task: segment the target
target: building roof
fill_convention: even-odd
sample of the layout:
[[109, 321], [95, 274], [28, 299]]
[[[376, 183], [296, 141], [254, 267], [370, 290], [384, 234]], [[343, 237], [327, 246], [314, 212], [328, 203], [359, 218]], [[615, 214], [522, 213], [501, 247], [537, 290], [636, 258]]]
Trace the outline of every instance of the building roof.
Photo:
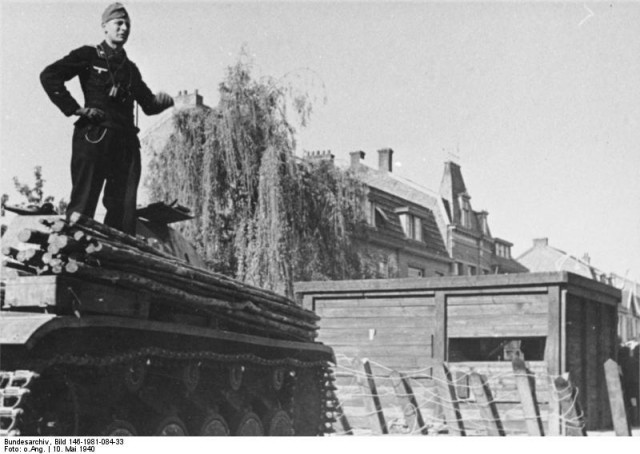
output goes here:
[[[461, 167], [457, 163], [447, 160], [444, 164], [444, 171], [440, 186], [440, 195], [449, 223], [457, 228], [460, 232], [475, 236], [491, 237], [490, 229], [486, 220], [487, 212], [473, 210], [470, 201], [471, 198], [467, 190], [462, 174]], [[462, 219], [462, 212], [464, 208], [461, 204], [460, 199], [465, 199], [468, 212], [468, 224], [464, 225]], [[485, 221], [483, 225], [482, 220], [483, 216]]]
[[592, 265], [588, 259], [580, 259], [548, 244], [548, 238], [534, 239], [533, 246], [518, 257], [517, 261], [528, 268], [532, 272], [563, 271], [568, 271], [616, 287], [622, 291], [622, 306], [631, 311], [637, 316], [640, 316], [640, 284], [624, 277], [611, 273], [607, 273]]
[[497, 266], [501, 273], [525, 273], [531, 271], [527, 267], [515, 260], [511, 258], [507, 258], [494, 255], [491, 261], [492, 266]]
[[405, 207], [412, 208], [420, 215], [426, 236], [423, 240], [428, 252], [441, 256], [449, 257], [445, 243], [447, 224], [442, 215], [443, 211], [438, 205], [440, 201], [437, 195], [409, 180], [396, 176], [389, 172], [371, 168], [363, 164], [359, 164], [352, 168], [357, 178], [369, 187], [370, 193], [378, 203], [377, 208], [383, 211], [383, 215], [388, 223], [388, 231], [400, 236], [404, 236], [399, 217], [396, 209]]
[[593, 266], [584, 259], [579, 259], [557, 248], [553, 247], [548, 244], [548, 239], [534, 239], [534, 245], [518, 257], [516, 260], [533, 272], [560, 271], [568, 271], [589, 278], [600, 281], [606, 280], [607, 275]]
[[441, 199], [437, 194], [422, 186], [408, 179], [397, 176], [392, 173], [372, 168], [361, 163], [352, 168], [356, 173], [357, 177], [368, 186], [396, 196], [416, 205], [424, 208], [428, 210], [433, 214], [435, 222], [442, 238], [446, 238], [447, 226], [447, 221], [443, 216], [444, 210]]

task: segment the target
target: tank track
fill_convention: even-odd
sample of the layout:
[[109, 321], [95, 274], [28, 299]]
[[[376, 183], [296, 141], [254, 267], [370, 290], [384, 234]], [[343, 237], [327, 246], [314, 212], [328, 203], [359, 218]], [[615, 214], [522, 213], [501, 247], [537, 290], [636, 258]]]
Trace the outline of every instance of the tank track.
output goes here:
[[39, 375], [35, 372], [23, 370], [18, 370], [11, 372], [0, 371], [0, 419], [1, 423], [0, 430], [0, 437], [15, 436], [20, 435], [20, 431], [18, 428], [18, 420], [23, 411], [21, 405], [26, 397], [30, 392], [29, 388], [33, 380], [37, 379]]
[[32, 370], [0, 371], [0, 437], [21, 436], [21, 423], [26, 417], [24, 403], [29, 399], [33, 386], [40, 376], [39, 372], [55, 366], [69, 366], [105, 368], [126, 364], [138, 360], [170, 361], [174, 360], [187, 361], [211, 361], [223, 363], [240, 363], [261, 366], [287, 366], [305, 369], [315, 368], [316, 385], [319, 390], [320, 401], [319, 405], [321, 413], [318, 418], [320, 422], [316, 435], [320, 436], [333, 433], [333, 424], [336, 420], [335, 415], [336, 404], [334, 394], [335, 387], [333, 383], [335, 379], [330, 364], [326, 361], [304, 361], [292, 358], [267, 359], [251, 354], [222, 354], [208, 351], [190, 352], [179, 352], [153, 347], [149, 347], [116, 355], [97, 357], [62, 354], [46, 360], [35, 360], [29, 364]]

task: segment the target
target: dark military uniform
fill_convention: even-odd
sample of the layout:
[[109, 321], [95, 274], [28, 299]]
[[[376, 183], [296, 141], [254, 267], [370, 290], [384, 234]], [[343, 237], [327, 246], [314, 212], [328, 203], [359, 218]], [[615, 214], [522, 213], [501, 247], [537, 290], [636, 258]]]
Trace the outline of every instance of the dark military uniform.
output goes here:
[[106, 117], [99, 121], [92, 121], [82, 116], [75, 124], [73, 138], [71, 167], [72, 181], [72, 190], [67, 213], [78, 212], [90, 217], [94, 216], [100, 193], [105, 182], [103, 203], [107, 211], [104, 223], [127, 233], [135, 234], [136, 195], [141, 172], [140, 145], [134, 120], [134, 101], [138, 102], [145, 114], [150, 115], [160, 113], [168, 106], [160, 104], [144, 82], [136, 65], [128, 59], [124, 50], [114, 50], [105, 42], [96, 46], [83, 46], [73, 51], [67, 56], [45, 68], [40, 77], [42, 85], [50, 98], [67, 117], [73, 115], [80, 107], [64, 85], [67, 81], [78, 75], [85, 100], [85, 107], [102, 109]]

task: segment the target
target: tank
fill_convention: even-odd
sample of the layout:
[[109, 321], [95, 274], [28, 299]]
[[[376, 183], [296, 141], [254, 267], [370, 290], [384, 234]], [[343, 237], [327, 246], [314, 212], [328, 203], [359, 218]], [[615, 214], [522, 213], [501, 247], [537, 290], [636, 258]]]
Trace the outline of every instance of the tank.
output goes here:
[[19, 211], [3, 235], [2, 302], [0, 314], [0, 435], [122, 436], [133, 435], [192, 435], [215, 436], [237, 435], [316, 436], [331, 432], [335, 402], [331, 365], [336, 362], [331, 348], [315, 340], [318, 316], [280, 295], [208, 272], [192, 246], [169, 224], [190, 218], [185, 210], [157, 203], [139, 212], [138, 236], [127, 236], [86, 218], [69, 223], [59, 216]]

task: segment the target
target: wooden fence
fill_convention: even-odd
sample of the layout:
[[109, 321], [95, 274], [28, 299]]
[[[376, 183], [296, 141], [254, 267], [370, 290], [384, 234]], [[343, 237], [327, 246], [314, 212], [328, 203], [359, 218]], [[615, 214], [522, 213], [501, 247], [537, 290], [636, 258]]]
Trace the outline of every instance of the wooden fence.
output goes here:
[[[468, 368], [458, 369], [456, 363], [431, 362], [423, 369], [409, 374], [390, 369], [366, 359], [340, 357], [336, 368], [337, 386], [336, 395], [337, 401], [335, 431], [336, 435], [384, 435], [388, 434], [470, 436], [509, 436], [518, 435], [541, 436], [587, 436], [585, 418], [578, 399], [579, 389], [573, 386], [568, 375], [551, 376], [539, 371], [532, 372], [524, 361], [516, 357], [511, 364], [511, 370], [500, 375], [488, 376]], [[618, 365], [612, 360], [607, 360], [604, 367], [615, 435], [631, 436], [631, 432], [625, 411]], [[512, 392], [513, 402], [495, 399], [495, 389]], [[541, 389], [546, 396], [542, 405], [538, 398]], [[387, 372], [374, 374], [372, 370]]]

